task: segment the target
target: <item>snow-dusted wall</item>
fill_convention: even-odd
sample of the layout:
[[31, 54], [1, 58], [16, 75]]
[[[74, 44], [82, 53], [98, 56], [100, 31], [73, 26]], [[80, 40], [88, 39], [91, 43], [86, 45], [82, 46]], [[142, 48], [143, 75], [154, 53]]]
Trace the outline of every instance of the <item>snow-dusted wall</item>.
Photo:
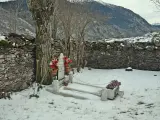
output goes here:
[[[132, 42], [130, 43], [125, 41], [105, 42], [86, 42], [85, 51], [86, 49], [86, 59], [88, 64], [87, 65], [88, 67], [104, 69], [110, 69], [125, 68], [129, 66], [130, 66], [136, 69], [149, 70], [160, 70], [160, 42], [157, 41], [160, 37], [160, 36], [158, 36], [150, 42]], [[6, 37], [0, 37], [1, 38], [0, 43], [0, 92], [5, 91], [17, 91], [22, 90], [28, 87], [30, 82], [34, 79], [35, 71], [35, 48], [33, 44], [32, 38], [26, 38], [25, 36], [21, 36], [13, 34], [9, 36], [5, 42], [4, 38]], [[53, 54], [57, 56], [59, 56], [59, 54], [63, 52], [62, 45], [57, 41], [58, 42], [55, 41], [53, 45]], [[76, 46], [74, 41], [71, 42], [73, 42], [72, 47], [73, 47], [71, 51], [71, 59], [73, 59], [73, 63], [75, 66], [76, 56]]]
[[110, 43], [104, 42], [87, 42], [86, 46], [88, 66], [93, 68], [106, 69], [110, 69], [125, 68], [129, 66], [135, 68], [133, 69], [150, 70], [160, 70], [160, 45], [156, 43], [145, 43], [141, 42], [135, 43], [128, 43], [124, 41], [120, 41], [118, 42], [114, 42]]
[[[27, 40], [27, 39], [23, 37], [23, 39], [19, 36], [13, 37], [15, 38], [9, 37], [10, 41], [6, 40], [7, 41], [3, 41], [3, 45], [1, 40], [0, 42], [0, 92], [5, 91], [3, 92], [14, 91], [19, 91], [25, 89], [29, 86], [29, 82], [30, 84], [33, 78], [34, 79], [34, 58], [34, 52], [33, 45], [30, 45], [28, 44], [24, 41], [23, 40]], [[23, 43], [23, 47], [22, 45], [21, 43]], [[5, 46], [4, 44], [5, 42]], [[17, 42], [18, 41], [20, 42]]]
[[[151, 34], [146, 34], [145, 36], [133, 38], [119, 39], [113, 39], [105, 41], [101, 41], [93, 42], [88, 41], [85, 42], [85, 46], [87, 65], [89, 67], [103, 69], [110, 69], [125, 68], [129, 66], [130, 66], [136, 69], [147, 70], [160, 70], [160, 33], [149, 33]], [[57, 56], [63, 51], [61, 43], [59, 41], [55, 41], [53, 45], [54, 51], [53, 53]], [[76, 44], [75, 41], [72, 41], [71, 58], [73, 61], [73, 66], [76, 66], [76, 58], [77, 56], [75, 51], [77, 50]]]

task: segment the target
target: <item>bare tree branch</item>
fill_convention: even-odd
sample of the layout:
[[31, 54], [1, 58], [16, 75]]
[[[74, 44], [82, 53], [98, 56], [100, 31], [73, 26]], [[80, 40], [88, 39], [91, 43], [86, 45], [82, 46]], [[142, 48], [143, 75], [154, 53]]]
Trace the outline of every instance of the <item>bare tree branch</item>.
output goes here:
[[156, 5], [157, 9], [159, 9], [160, 11], [160, 0], [150, 0]]

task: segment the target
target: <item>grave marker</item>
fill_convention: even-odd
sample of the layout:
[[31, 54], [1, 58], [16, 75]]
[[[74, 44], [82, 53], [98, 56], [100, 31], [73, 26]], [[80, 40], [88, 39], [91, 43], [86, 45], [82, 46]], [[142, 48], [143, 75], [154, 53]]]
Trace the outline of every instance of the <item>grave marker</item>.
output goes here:
[[64, 62], [64, 58], [63, 60], [64, 56], [62, 52], [59, 57], [58, 64], [58, 80], [61, 80], [65, 78], [65, 73]]

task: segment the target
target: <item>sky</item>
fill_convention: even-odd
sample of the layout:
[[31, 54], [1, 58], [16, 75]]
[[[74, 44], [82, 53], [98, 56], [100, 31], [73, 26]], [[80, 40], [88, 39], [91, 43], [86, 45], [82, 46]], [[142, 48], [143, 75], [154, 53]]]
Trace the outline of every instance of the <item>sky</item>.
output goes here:
[[0, 0], [0, 2], [9, 1], [11, 0]]
[[107, 3], [114, 4], [120, 6], [122, 6], [131, 10], [136, 13], [140, 15], [144, 18], [150, 23], [160, 23], [160, 7], [159, 9], [149, 0], [100, 0]]
[[[129, 9], [138, 14], [144, 18], [150, 23], [152, 24], [153, 23], [160, 23], [160, 7], [159, 9], [149, 0], [98, 0], [101, 1], [108, 3], [113, 4], [120, 6], [122, 6]], [[6, 0], [0, 0], [1, 1], [8, 1]]]

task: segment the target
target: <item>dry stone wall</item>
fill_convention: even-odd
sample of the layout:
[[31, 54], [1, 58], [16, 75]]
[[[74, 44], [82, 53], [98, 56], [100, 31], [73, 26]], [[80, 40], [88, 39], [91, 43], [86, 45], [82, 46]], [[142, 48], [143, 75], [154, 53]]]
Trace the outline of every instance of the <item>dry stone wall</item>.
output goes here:
[[[114, 69], [130, 67], [135, 68], [133, 69], [150, 70], [159, 71], [160, 69], [160, 44], [157, 40], [156, 42], [144, 43], [139, 42], [137, 43], [130, 43], [123, 41], [119, 42], [114, 41], [116, 42], [111, 43], [103, 42], [85, 42], [85, 46], [87, 65], [89, 67], [101, 69]], [[0, 41], [0, 92], [5, 91], [3, 92], [14, 91], [19, 91], [27, 88], [30, 84], [30, 82], [35, 80], [35, 70], [36, 66], [35, 51], [36, 49], [34, 44], [34, 40], [33, 38], [29, 38], [25, 36], [21, 36], [13, 34], [12, 34], [7, 37], [7, 42], [5, 41]], [[53, 55], [58, 56], [59, 56], [60, 53], [64, 52], [62, 48], [64, 46], [56, 40], [53, 45]], [[76, 62], [76, 46], [74, 41], [71, 42], [73, 42], [72, 47], [71, 58], [73, 59], [73, 63], [75, 66]], [[159, 37], [155, 38], [159, 40]]]
[[[1, 45], [0, 48], [0, 92], [5, 91], [3, 92], [15, 91], [19, 91], [28, 88], [28, 87], [33, 79], [34, 79], [35, 66], [34, 62], [35, 54], [35, 49], [33, 44], [30, 44], [30, 42], [28, 42], [27, 38], [22, 38], [25, 40], [27, 40], [28, 43], [27, 44], [26, 41], [20, 41], [22, 40], [19, 35], [16, 39], [14, 35], [14, 39], [10, 37], [7, 41], [4, 41], [9, 45], [4, 47], [4, 46]], [[26, 44], [21, 45], [19, 44], [21, 43], [25, 43]]]
[[[90, 67], [100, 69], [114, 69], [130, 67], [135, 68], [133, 69], [148, 70], [159, 71], [160, 69], [160, 41], [159, 43], [158, 40], [155, 42], [142, 42], [130, 43], [126, 41], [116, 41], [111, 43], [107, 42], [90, 42], [86, 41], [85, 43], [85, 47], [86, 55], [85, 57], [87, 61], [87, 67]], [[76, 52], [75, 54], [76, 48], [75, 44], [72, 40], [72, 47], [73, 47], [71, 51], [71, 57], [73, 61], [73, 66], [77, 65], [76, 64]], [[60, 44], [57, 40], [55, 45], [54, 43], [54, 52], [52, 53], [56, 53], [57, 57], [61, 52], [63, 52], [61, 44]]]
[[87, 59], [88, 63], [87, 66], [89, 67], [103, 69], [110, 69], [125, 68], [130, 66], [131, 67], [135, 69], [148, 70], [156, 70], [154, 71], [160, 70], [160, 46], [158, 46], [153, 43], [138, 43], [130, 44], [123, 42], [105, 43], [107, 42], [91, 42], [93, 43], [87, 42], [86, 45]]

